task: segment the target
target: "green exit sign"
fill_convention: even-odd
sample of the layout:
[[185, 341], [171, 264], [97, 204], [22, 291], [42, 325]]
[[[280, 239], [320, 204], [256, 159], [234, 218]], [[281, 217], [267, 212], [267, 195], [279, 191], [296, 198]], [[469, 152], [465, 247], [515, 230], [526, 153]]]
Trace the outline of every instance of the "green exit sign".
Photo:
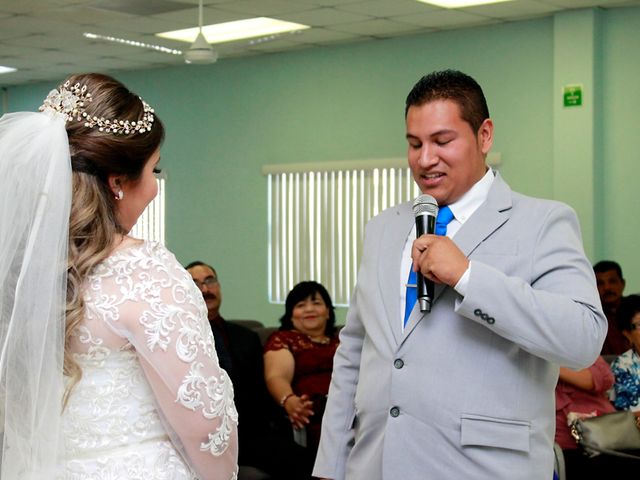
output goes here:
[[563, 87], [563, 97], [564, 107], [582, 106], [582, 85], [567, 85]]

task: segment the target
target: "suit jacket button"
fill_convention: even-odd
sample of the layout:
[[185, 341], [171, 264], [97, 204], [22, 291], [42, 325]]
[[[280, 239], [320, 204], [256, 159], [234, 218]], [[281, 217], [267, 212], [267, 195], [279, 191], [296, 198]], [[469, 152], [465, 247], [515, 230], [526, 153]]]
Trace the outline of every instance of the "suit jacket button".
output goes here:
[[482, 312], [480, 309], [475, 309], [474, 311], [474, 315], [479, 316], [483, 313]]
[[482, 319], [486, 321], [489, 317], [490, 316], [484, 313], [483, 312], [480, 316]]
[[400, 409], [399, 408], [394, 406], [390, 410], [390, 415], [395, 418], [396, 417], [398, 417], [400, 413]]
[[488, 324], [492, 324], [491, 325], [495, 323], [495, 319], [492, 317], [488, 317], [490, 318], [486, 318], [488, 319], [486, 320]]
[[394, 366], [396, 369], [400, 369], [403, 368], [404, 364], [403, 360], [401, 359], [396, 359], [394, 362]]

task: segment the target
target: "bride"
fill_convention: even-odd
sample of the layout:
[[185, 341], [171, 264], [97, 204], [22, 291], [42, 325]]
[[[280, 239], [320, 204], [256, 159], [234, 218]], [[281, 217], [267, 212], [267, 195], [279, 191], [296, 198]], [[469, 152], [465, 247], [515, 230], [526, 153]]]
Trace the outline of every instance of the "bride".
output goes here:
[[154, 174], [158, 172], [164, 128], [151, 107], [113, 78], [97, 74], [74, 75], [48, 95], [38, 113], [8, 113], [0, 119], [0, 443], [1, 479], [234, 479], [237, 475], [237, 420], [232, 387], [226, 372], [219, 367], [203, 298], [187, 272], [162, 245], [132, 238], [127, 234], [158, 191]]

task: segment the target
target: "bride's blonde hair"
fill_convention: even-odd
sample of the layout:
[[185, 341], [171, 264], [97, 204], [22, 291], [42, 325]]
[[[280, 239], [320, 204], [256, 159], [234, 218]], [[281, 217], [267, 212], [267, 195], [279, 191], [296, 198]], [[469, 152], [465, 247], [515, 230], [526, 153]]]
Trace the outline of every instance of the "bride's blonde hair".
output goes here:
[[[121, 175], [131, 182], [139, 179], [145, 164], [162, 143], [164, 136], [164, 128], [160, 120], [153, 114], [152, 122], [148, 129], [133, 131], [128, 134], [110, 132], [82, 120], [72, 119], [67, 122], [66, 127], [71, 155], [73, 189], [69, 228], [68, 270], [64, 360], [64, 374], [70, 378], [64, 396], [65, 405], [71, 391], [81, 378], [82, 370], [71, 354], [70, 345], [75, 329], [82, 320], [85, 313], [84, 295], [85, 280], [95, 267], [109, 255], [116, 234], [128, 234], [117, 220], [114, 195], [108, 184], [108, 176]], [[73, 75], [67, 79], [70, 85], [80, 84], [91, 96], [91, 101], [84, 102], [83, 110], [92, 118], [137, 121], [149, 115], [142, 100], [118, 81], [108, 76], [99, 74]]]

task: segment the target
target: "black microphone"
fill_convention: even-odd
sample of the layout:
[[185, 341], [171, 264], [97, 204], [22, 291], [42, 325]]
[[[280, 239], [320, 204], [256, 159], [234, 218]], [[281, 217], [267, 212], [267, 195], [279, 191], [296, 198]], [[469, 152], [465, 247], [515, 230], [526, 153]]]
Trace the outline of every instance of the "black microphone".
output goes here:
[[[435, 224], [438, 211], [438, 204], [433, 196], [426, 194], [417, 196], [413, 203], [413, 211], [415, 216], [416, 228], [416, 238], [424, 234], [435, 234]], [[430, 312], [434, 293], [434, 282], [424, 278], [420, 271], [416, 272], [417, 282], [417, 298], [421, 312]]]

